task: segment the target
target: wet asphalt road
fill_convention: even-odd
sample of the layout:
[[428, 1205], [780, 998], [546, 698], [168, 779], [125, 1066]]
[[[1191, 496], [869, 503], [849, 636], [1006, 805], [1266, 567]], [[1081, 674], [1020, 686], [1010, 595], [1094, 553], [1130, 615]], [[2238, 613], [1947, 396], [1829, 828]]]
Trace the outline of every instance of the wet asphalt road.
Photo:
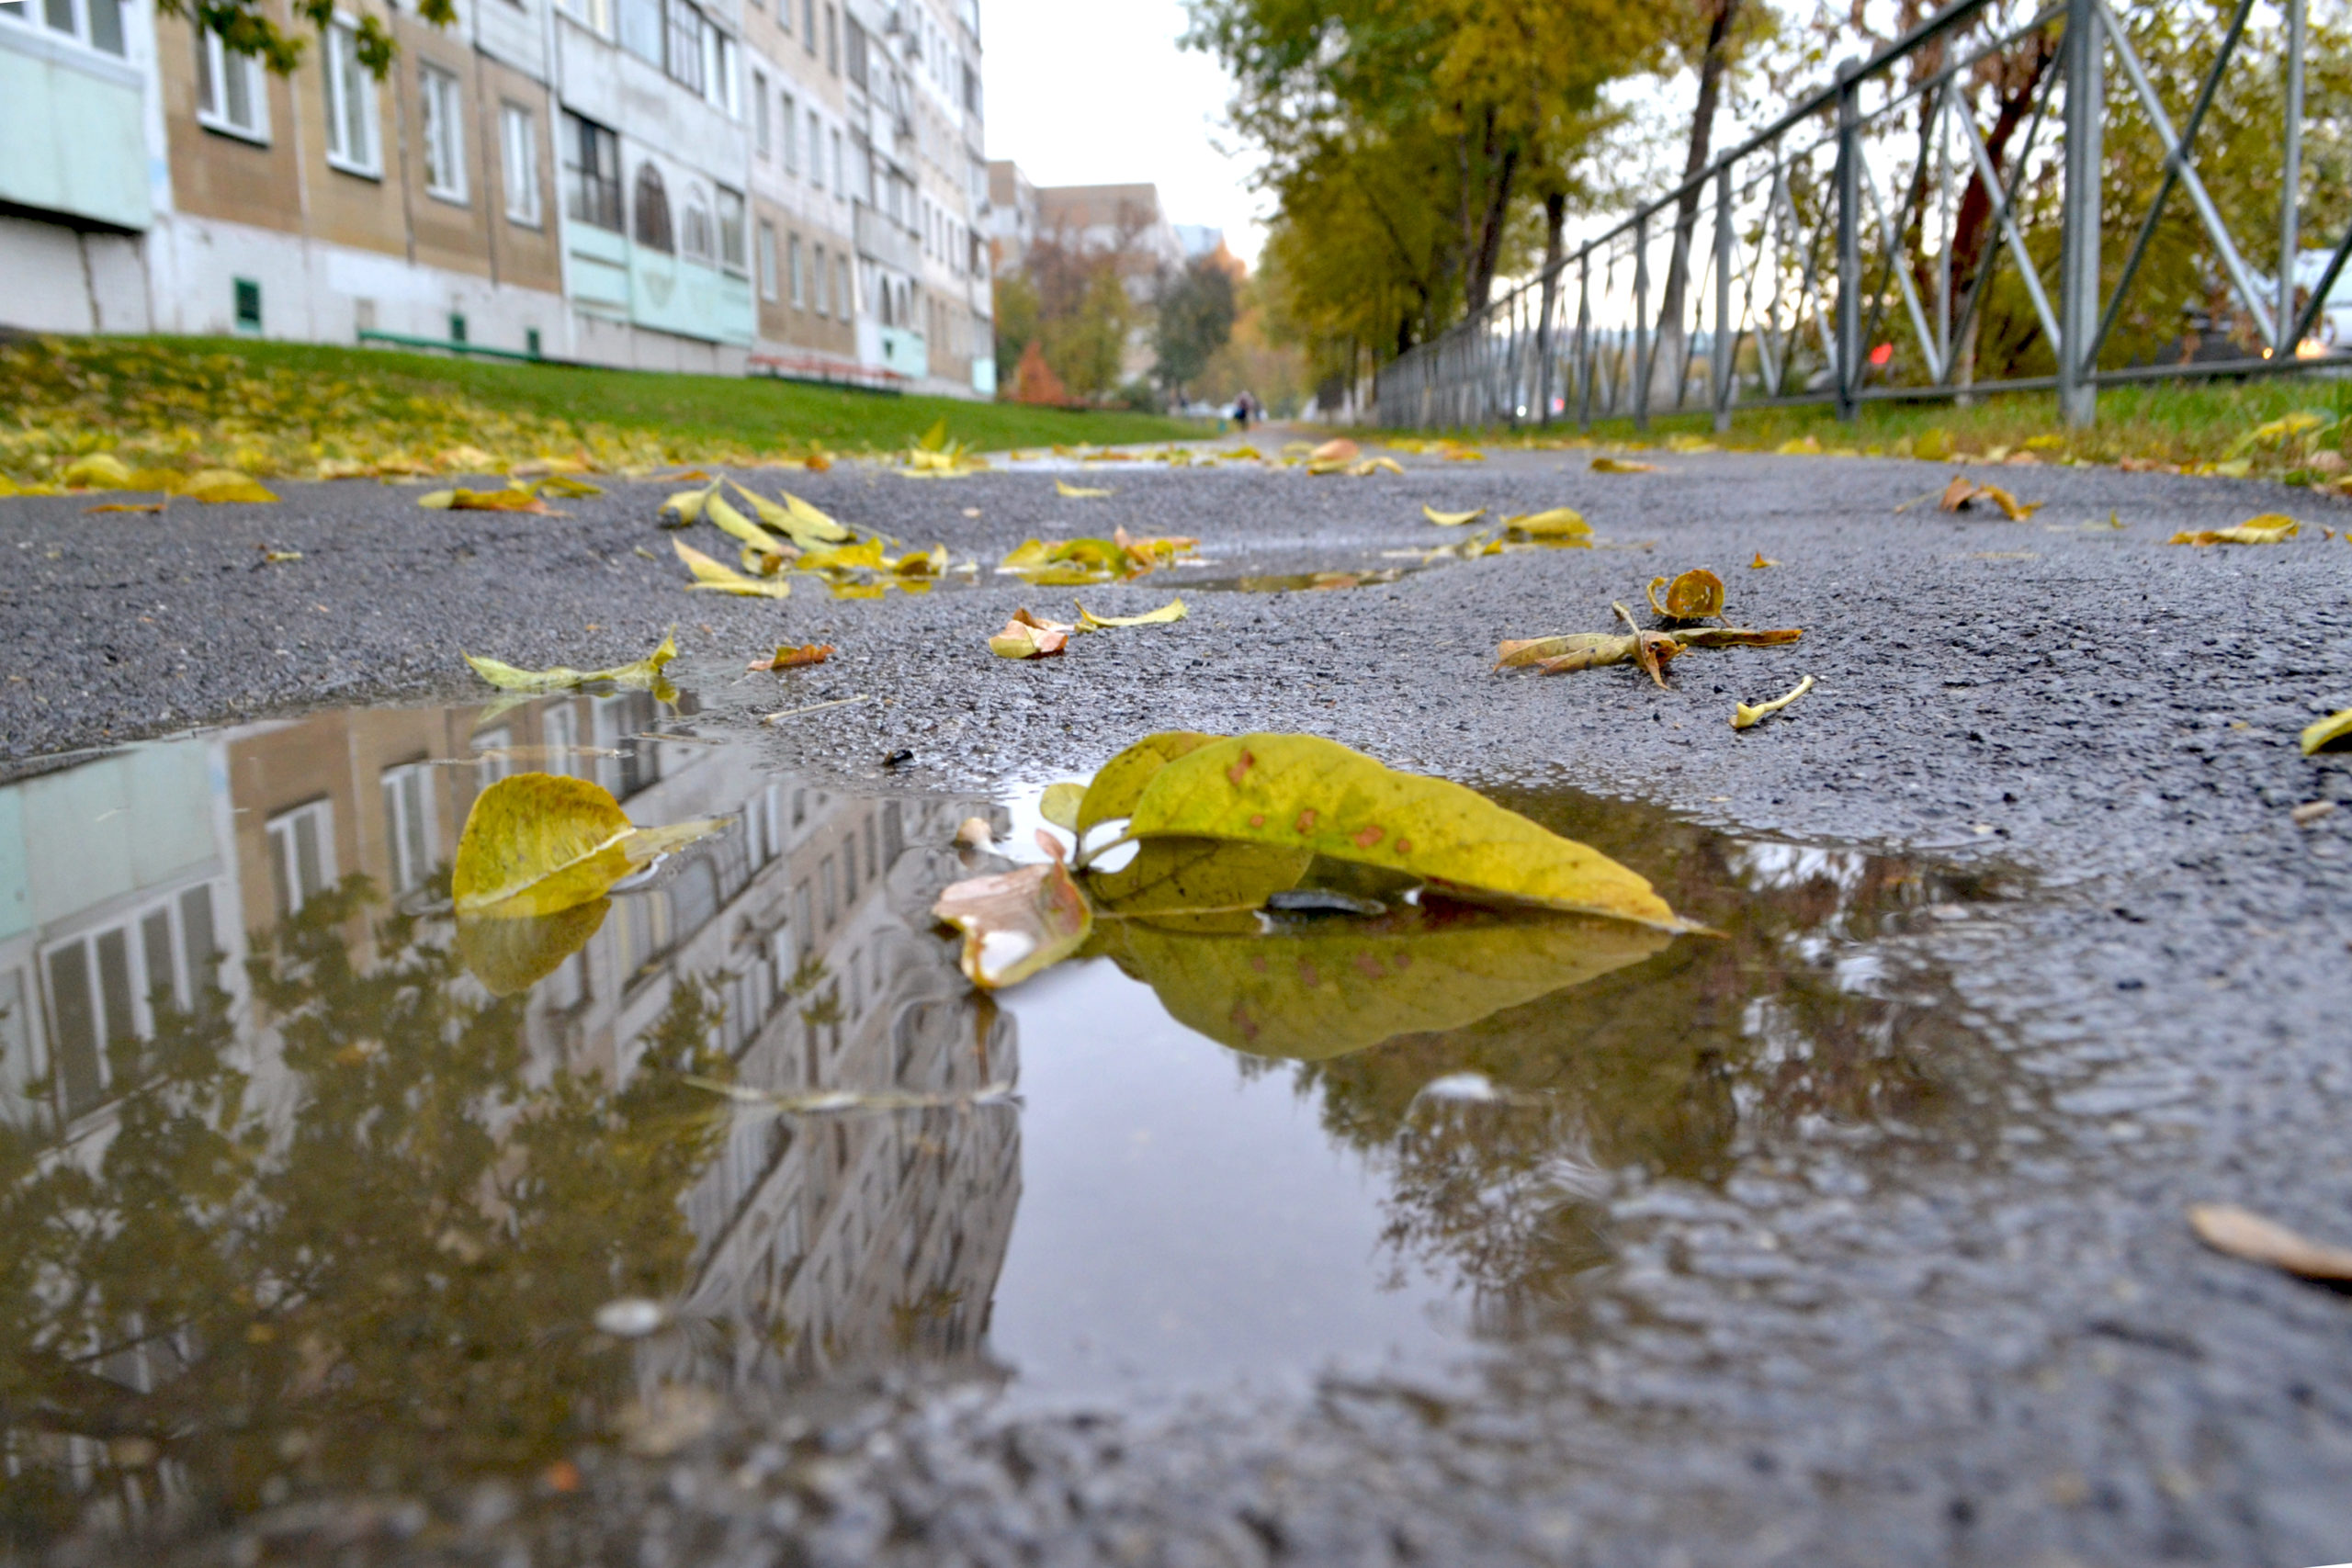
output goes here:
[[[663, 486], [622, 486], [557, 518], [418, 512], [412, 490], [287, 485], [284, 505], [87, 517], [67, 498], [0, 501], [0, 754], [19, 773], [45, 753], [314, 703], [469, 692], [457, 649], [589, 668], [638, 657], [673, 622], [714, 727], [770, 709], [865, 696], [771, 731], [778, 761], [818, 773], [880, 777], [887, 751], [915, 752], [890, 778], [922, 790], [1077, 774], [1150, 728], [1307, 729], [1469, 782], [1556, 781], [1656, 799], [1739, 831], [1904, 850], [2005, 868], [2037, 891], [2013, 906], [1917, 932], [1977, 1021], [2010, 1043], [2004, 1133], [1968, 1146], [1861, 1150], [1826, 1126], [1719, 1190], [1623, 1182], [1609, 1205], [1617, 1265], [1586, 1306], [1592, 1325], [1428, 1382], [1329, 1385], [1313, 1398], [1213, 1399], [1145, 1419], [1006, 1415], [975, 1390], [850, 1389], [765, 1419], [739, 1411], [671, 1453], [586, 1455], [582, 1490], [304, 1509], [190, 1548], [193, 1556], [722, 1562], [2222, 1563], [2293, 1565], [2352, 1560], [2352, 1299], [2204, 1251], [2181, 1221], [2187, 1203], [2229, 1200], [2340, 1244], [2352, 1238], [2352, 754], [2303, 759], [2296, 732], [2352, 699], [2352, 506], [2267, 486], [2083, 469], [2003, 469], [2002, 480], [2045, 509], [2024, 524], [1934, 511], [1948, 467], [1891, 460], [1663, 456], [1654, 475], [1594, 476], [1580, 455], [1544, 453], [1361, 479], [1238, 470], [1088, 469], [1112, 500], [1066, 501], [1034, 472], [925, 483], [851, 468], [793, 484], [846, 520], [989, 562], [1028, 535], [1196, 533], [1216, 564], [1077, 595], [1101, 614], [1133, 614], [1185, 592], [1183, 624], [1080, 639], [1062, 660], [1012, 664], [983, 645], [1015, 604], [1068, 618], [1072, 592], [999, 584], [845, 603], [803, 588], [786, 604], [690, 594], [651, 517]], [[1488, 673], [1496, 638], [1598, 628], [1653, 575], [1701, 564], [1724, 572], [1736, 623], [1806, 628], [1796, 648], [1686, 656], [1663, 694], [1623, 669], [1552, 679]], [[1395, 565], [1380, 552], [1444, 542], [1419, 507], [1581, 508], [1606, 546], [1443, 564], [1382, 586], [1280, 595], [1185, 589], [1191, 580]], [[2275, 548], [2172, 549], [2169, 534], [2282, 509], [2303, 519], [2306, 537]], [[742, 659], [782, 639], [839, 645], [822, 670], [741, 682]], [[1776, 720], [1736, 735], [1731, 705], [1779, 694], [1807, 672], [1819, 686]], [[2290, 810], [2323, 799], [2348, 807], [2299, 828]]]

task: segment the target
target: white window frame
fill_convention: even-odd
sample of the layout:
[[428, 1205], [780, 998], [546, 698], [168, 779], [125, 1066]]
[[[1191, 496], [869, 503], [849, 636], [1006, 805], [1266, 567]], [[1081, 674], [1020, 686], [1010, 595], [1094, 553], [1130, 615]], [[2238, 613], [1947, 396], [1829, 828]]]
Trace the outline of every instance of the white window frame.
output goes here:
[[418, 76], [425, 190], [430, 197], [461, 207], [469, 203], [465, 152], [462, 84], [453, 72], [421, 61]]
[[430, 761], [388, 767], [379, 775], [385, 811], [389, 888], [396, 895], [409, 894], [425, 884], [439, 858], [439, 828], [435, 767]]
[[775, 302], [779, 297], [777, 238], [775, 228], [772, 220], [763, 218], [757, 220], [756, 260], [759, 292], [762, 299], [768, 302]]
[[613, 0], [560, 0], [560, 12], [608, 41], [613, 39], [615, 19]]
[[[380, 117], [377, 105], [375, 78], [358, 62], [356, 51], [357, 27], [347, 15], [338, 15], [329, 22], [321, 53], [325, 87], [323, 97], [326, 125], [326, 162], [332, 169], [377, 181], [382, 178]], [[348, 145], [355, 126], [364, 145], [356, 148]], [[354, 105], [350, 96], [356, 90], [358, 101]]]
[[[194, 1009], [200, 1000], [202, 980], [221, 981], [217, 964], [209, 976], [199, 976], [187, 923], [187, 904], [202, 902], [214, 951], [207, 957], [221, 958], [219, 942], [220, 902], [209, 880], [194, 882], [147, 899], [137, 908], [41, 948], [38, 960], [40, 988], [46, 999], [44, 1068], [55, 1078], [64, 1077], [57, 1060], [61, 1052], [91, 1049], [95, 1096], [86, 1105], [64, 1105], [65, 1082], [52, 1086], [57, 1111], [80, 1117], [117, 1097], [108, 1048], [117, 1038], [152, 1039], [156, 1030], [153, 992], [164, 989], [175, 1008]], [[55, 958], [76, 949], [82, 953], [81, 1000], [86, 1007], [93, 1037], [85, 1043], [67, 1039]], [[116, 1019], [107, 992], [100, 948], [110, 937], [120, 943], [126, 1018]], [[164, 969], [159, 973], [147, 939], [155, 923], [161, 922]]]
[[[269, 109], [266, 79], [261, 62], [254, 56], [230, 52], [218, 33], [208, 29], [198, 38], [198, 122], [206, 129], [261, 145], [270, 144]], [[232, 74], [243, 82], [251, 123], [239, 123], [218, 101], [209, 106], [204, 100], [209, 95], [217, 100], [224, 95]]]
[[502, 99], [500, 115], [505, 215], [509, 221], [522, 227], [539, 230], [544, 222], [537, 143], [537, 114], [530, 107]]
[[715, 209], [708, 197], [697, 182], [689, 182], [676, 215], [677, 225], [676, 243], [680, 256], [714, 267], [718, 265], [718, 226]]
[[[269, 848], [274, 890], [277, 893], [280, 916], [291, 919], [311, 898], [334, 887], [337, 880], [333, 801], [322, 797], [270, 817], [266, 823], [266, 839]], [[302, 881], [300, 857], [300, 829], [305, 821], [311, 825], [316, 857], [316, 886]]]
[[[750, 207], [745, 194], [720, 185], [714, 190], [713, 222], [716, 257], [722, 270], [734, 276], [746, 276], [750, 270]], [[729, 221], [730, 204], [733, 215], [732, 251], [730, 254]]]

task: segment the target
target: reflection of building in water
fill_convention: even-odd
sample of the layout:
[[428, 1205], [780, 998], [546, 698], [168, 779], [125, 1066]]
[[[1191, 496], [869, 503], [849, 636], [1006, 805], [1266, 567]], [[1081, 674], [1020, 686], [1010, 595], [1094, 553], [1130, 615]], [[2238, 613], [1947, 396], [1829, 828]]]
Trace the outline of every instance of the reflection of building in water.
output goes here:
[[[246, 932], [265, 933], [349, 873], [364, 873], [398, 902], [430, 908], [475, 795], [505, 773], [537, 770], [595, 779], [643, 824], [729, 816], [727, 830], [676, 855], [643, 887], [618, 895], [600, 929], [527, 998], [524, 1027], [536, 1074], [568, 1069], [625, 1077], [681, 984], [706, 983], [723, 1005], [722, 1044], [742, 1083], [762, 1088], [966, 1091], [1015, 1077], [1012, 1023], [972, 998], [925, 921], [928, 895], [953, 872], [945, 851], [964, 802], [858, 799], [759, 772], [743, 750], [688, 741], [634, 744], [658, 714], [642, 694], [549, 698], [476, 722], [476, 709], [337, 712], [123, 752], [0, 790], [0, 1118], [60, 1132], [83, 1158], [95, 1158], [123, 1086], [109, 1079], [105, 1043], [150, 1032], [156, 1003], [191, 1004], [214, 977], [229, 989], [260, 1095], [277, 1104], [295, 1097], [266, 1020], [242, 992]], [[682, 1314], [728, 1325], [736, 1371], [802, 1370], [910, 1344], [945, 1355], [977, 1351], [1018, 1197], [1017, 1121], [1008, 1106], [827, 1119], [745, 1116], [682, 1201], [698, 1243]], [[366, 963], [370, 933], [355, 921], [351, 951]]]

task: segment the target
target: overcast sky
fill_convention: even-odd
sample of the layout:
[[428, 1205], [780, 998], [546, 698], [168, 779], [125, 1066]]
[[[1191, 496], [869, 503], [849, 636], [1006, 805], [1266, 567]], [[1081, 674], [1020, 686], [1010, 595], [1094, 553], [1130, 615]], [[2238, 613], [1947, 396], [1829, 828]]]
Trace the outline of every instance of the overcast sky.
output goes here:
[[1254, 264], [1262, 236], [1255, 220], [1262, 198], [1247, 188], [1250, 160], [1222, 156], [1214, 143], [1234, 140], [1219, 128], [1228, 86], [1214, 59], [1176, 46], [1187, 22], [1182, 0], [980, 0], [989, 158], [1013, 160], [1040, 186], [1122, 183], [1155, 183], [1170, 220], [1222, 228], [1234, 253]]

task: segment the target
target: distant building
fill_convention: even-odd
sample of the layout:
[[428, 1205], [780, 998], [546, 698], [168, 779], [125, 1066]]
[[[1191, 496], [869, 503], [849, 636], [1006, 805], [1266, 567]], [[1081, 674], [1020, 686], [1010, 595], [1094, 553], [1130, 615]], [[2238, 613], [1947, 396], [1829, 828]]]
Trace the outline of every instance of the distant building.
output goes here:
[[989, 236], [998, 270], [1014, 270], [1020, 266], [1038, 231], [1039, 211], [1037, 190], [1014, 163], [1001, 160], [989, 163], [986, 167], [989, 188]]
[[1225, 247], [1224, 230], [1204, 225], [1174, 225], [1174, 231], [1187, 259], [1198, 259], [1215, 254]]
[[[0, 0], [0, 83], [7, 84], [11, 147], [0, 164], [0, 324], [47, 331], [209, 333], [314, 341], [391, 341], [648, 367], [864, 379], [973, 397], [994, 391], [977, 0], [478, 0], [445, 32], [379, 0], [352, 0], [292, 77], [277, 78], [184, 20], [116, 0]], [[357, 62], [358, 19], [379, 19], [401, 45], [390, 76], [379, 84]]]

